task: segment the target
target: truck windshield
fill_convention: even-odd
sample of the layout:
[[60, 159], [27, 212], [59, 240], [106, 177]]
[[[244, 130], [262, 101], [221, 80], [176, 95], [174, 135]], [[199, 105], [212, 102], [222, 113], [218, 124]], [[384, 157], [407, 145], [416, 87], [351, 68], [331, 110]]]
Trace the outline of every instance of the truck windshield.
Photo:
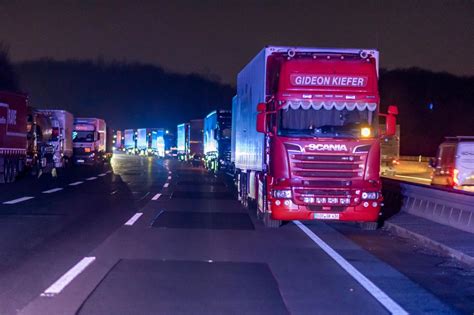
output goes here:
[[73, 142], [94, 142], [94, 131], [73, 131]]
[[338, 110], [334, 108], [328, 110], [323, 108], [318, 110], [314, 109], [304, 109], [300, 108], [296, 109], [288, 108], [279, 111], [279, 135], [299, 137], [329, 137], [352, 138], [360, 137], [362, 127], [372, 127], [372, 134], [376, 132], [374, 112], [367, 109], [362, 111], [358, 110], [354, 110], [350, 111], [346, 109]]

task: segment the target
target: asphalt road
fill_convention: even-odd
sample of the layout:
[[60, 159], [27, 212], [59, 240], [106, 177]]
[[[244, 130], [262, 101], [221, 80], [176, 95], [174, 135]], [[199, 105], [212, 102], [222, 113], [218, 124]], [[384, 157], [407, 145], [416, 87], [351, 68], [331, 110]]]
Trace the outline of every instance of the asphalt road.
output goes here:
[[58, 178], [23, 179], [11, 185], [1, 187], [0, 198], [0, 314], [308, 314], [426, 314], [471, 314], [474, 310], [474, 271], [423, 249], [407, 240], [394, 237], [384, 230], [362, 231], [352, 224], [326, 224], [322, 222], [290, 222], [278, 229], [266, 229], [256, 218], [253, 210], [244, 209], [234, 197], [232, 183], [228, 178], [211, 176], [202, 169], [189, 167], [177, 161], [117, 155], [110, 166], [100, 169], [71, 169], [60, 173]]

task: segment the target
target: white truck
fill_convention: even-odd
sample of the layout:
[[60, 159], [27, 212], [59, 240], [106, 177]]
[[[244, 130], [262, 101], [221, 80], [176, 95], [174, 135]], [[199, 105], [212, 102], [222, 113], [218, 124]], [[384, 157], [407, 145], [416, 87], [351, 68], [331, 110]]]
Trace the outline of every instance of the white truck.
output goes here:
[[107, 159], [106, 144], [106, 123], [103, 119], [97, 118], [76, 118], [74, 121], [73, 142], [74, 160], [75, 164], [94, 165], [103, 163]]
[[430, 165], [433, 169], [432, 180], [432, 185], [439, 185], [456, 187], [467, 186], [474, 186], [474, 136], [459, 136], [455, 137], [446, 137], [446, 140], [439, 146], [436, 158], [431, 160], [430, 161]]
[[50, 119], [52, 127], [52, 135], [48, 142], [53, 148], [53, 160], [55, 168], [60, 168], [71, 162], [73, 157], [73, 140], [72, 138], [74, 126], [74, 116], [70, 113], [64, 110], [50, 109], [39, 109], [38, 111], [42, 113]]

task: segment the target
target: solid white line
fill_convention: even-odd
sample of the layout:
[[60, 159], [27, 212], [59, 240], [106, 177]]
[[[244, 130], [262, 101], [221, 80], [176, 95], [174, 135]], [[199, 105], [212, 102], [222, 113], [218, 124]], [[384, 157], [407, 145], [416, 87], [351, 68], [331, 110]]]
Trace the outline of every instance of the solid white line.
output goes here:
[[85, 179], [88, 181], [91, 181], [97, 179], [97, 177], [90, 177]]
[[152, 200], [158, 200], [160, 198], [161, 194], [162, 193], [157, 193], [153, 198], [152, 196]]
[[163, 187], [165, 188], [169, 187], [169, 183], [165, 183]]
[[83, 183], [83, 181], [78, 181], [76, 182], [70, 183], [69, 186], [75, 186], [79, 185]]
[[5, 204], [14, 204], [25, 201], [31, 199], [35, 198], [31, 196], [25, 196], [27, 197], [23, 197], [8, 201], [2, 203]]
[[52, 188], [54, 189], [47, 190], [42, 192], [42, 193], [47, 194], [53, 193], [59, 191], [63, 190], [63, 188]]
[[85, 257], [62, 276], [54, 283], [41, 294], [41, 296], [53, 296], [60, 293], [63, 289], [92, 263], [96, 258], [94, 257]]
[[137, 213], [131, 217], [125, 224], [125, 225], [130, 226], [131, 226], [144, 214], [142, 213]]
[[385, 293], [340, 255], [307, 227], [299, 221], [293, 221], [293, 223], [299, 227], [302, 231], [328, 255], [357, 281], [362, 286], [379, 302], [390, 312], [393, 314], [402, 315], [409, 314], [401, 306], [394, 301]]
[[102, 177], [108, 175], [105, 173], [100, 173], [102, 174], [98, 174], [97, 176]]

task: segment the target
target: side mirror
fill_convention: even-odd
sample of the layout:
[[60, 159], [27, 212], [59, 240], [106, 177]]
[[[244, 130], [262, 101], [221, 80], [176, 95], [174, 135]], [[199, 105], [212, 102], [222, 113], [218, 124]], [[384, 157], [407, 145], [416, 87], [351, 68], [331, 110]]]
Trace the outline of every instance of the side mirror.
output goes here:
[[257, 106], [257, 124], [256, 128], [257, 132], [262, 133], [266, 133], [267, 129], [266, 122], [266, 118], [267, 116], [265, 110], [266, 112], [266, 103], [259, 103]]
[[399, 114], [398, 107], [395, 105], [390, 105], [388, 108], [388, 114], [393, 115], [397, 115]]
[[398, 115], [398, 107], [395, 105], [390, 105], [388, 108], [387, 114], [381, 114], [379, 115], [385, 117], [386, 121], [385, 122], [385, 132], [383, 136], [387, 136], [390, 137], [395, 135], [396, 133], [396, 115]]
[[213, 134], [214, 141], [215, 140], [219, 140], [218, 133], [219, 133], [219, 129], [217, 128], [216, 128], [212, 131], [214, 131]]
[[429, 159], [429, 166], [433, 168], [436, 168], [437, 164], [437, 159], [432, 157], [432, 158]]
[[267, 116], [265, 112], [261, 112], [257, 113], [257, 124], [256, 128], [257, 132], [262, 133], [266, 133], [266, 118]]

